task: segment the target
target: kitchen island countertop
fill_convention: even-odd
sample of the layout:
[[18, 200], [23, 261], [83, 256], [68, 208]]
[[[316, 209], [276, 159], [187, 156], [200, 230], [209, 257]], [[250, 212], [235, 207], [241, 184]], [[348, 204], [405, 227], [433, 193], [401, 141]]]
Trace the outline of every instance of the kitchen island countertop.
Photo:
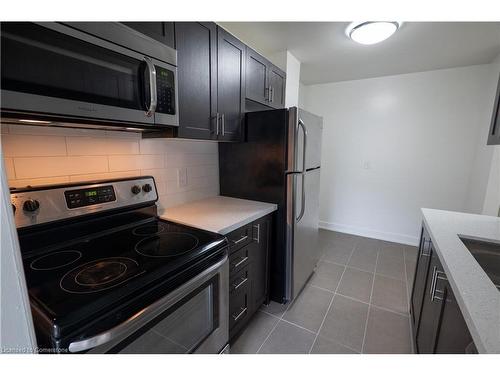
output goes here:
[[433, 245], [438, 255], [473, 339], [479, 353], [500, 353], [500, 292], [495, 286], [458, 236], [492, 242], [500, 243], [500, 218], [491, 216], [479, 215], [422, 208], [424, 222], [432, 240]]
[[165, 209], [160, 215], [161, 218], [167, 220], [197, 228], [225, 235], [238, 228], [254, 221], [277, 210], [277, 205], [269, 203], [255, 201], [222, 196], [215, 196]]

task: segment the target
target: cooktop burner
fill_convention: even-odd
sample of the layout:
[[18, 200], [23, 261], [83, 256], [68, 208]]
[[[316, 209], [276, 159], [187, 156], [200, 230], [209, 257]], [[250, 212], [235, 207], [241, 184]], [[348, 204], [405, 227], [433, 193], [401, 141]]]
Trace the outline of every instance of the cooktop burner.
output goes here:
[[133, 259], [122, 257], [109, 258], [99, 259], [77, 266], [65, 274], [60, 281], [60, 287], [67, 292], [74, 293], [92, 293], [112, 288], [124, 282], [138, 274], [139, 264]]
[[156, 223], [147, 224], [136, 228], [131, 232], [135, 235], [142, 236], [146, 236], [155, 235], [164, 232], [166, 228], [167, 227], [159, 222], [154, 222]]
[[82, 252], [75, 250], [65, 250], [51, 253], [40, 257], [34, 260], [30, 264], [30, 268], [37, 271], [52, 270], [64, 267], [73, 263], [80, 259], [82, 256]]
[[190, 233], [176, 232], [168, 232], [148, 237], [141, 240], [136, 244], [135, 249], [139, 254], [149, 257], [173, 257], [181, 255], [194, 249], [198, 246], [199, 242], [198, 238]]

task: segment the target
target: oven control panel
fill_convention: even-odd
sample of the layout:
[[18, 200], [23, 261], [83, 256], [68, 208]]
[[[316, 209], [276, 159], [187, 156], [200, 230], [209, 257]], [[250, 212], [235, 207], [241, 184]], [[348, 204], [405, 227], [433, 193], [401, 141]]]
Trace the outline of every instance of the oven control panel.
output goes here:
[[105, 186], [101, 186], [99, 187], [64, 191], [67, 207], [71, 209], [92, 205], [116, 201], [116, 196], [112, 185]]
[[11, 190], [11, 200], [13, 213], [17, 229], [24, 227], [61, 220], [113, 209], [130, 207], [140, 204], [154, 204], [158, 199], [154, 178], [149, 176], [141, 176], [141, 177], [112, 180], [102, 180], [88, 183], [31, 187]]

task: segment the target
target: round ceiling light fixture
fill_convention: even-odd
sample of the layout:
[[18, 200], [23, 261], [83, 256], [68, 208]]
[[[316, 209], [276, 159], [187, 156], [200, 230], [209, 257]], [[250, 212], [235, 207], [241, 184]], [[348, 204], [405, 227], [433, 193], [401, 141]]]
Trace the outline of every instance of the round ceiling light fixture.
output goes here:
[[346, 30], [346, 35], [355, 42], [366, 45], [376, 44], [385, 40], [395, 33], [401, 25], [401, 22], [381, 21], [369, 21], [367, 22], [354, 22], [349, 25]]

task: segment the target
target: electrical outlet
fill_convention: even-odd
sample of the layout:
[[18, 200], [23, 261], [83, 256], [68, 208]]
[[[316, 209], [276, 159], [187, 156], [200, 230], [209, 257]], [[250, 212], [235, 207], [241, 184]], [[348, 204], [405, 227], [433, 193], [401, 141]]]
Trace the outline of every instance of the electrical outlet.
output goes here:
[[188, 183], [187, 170], [187, 168], [178, 168], [177, 171], [177, 180], [178, 186], [179, 188], [184, 187], [186, 187]]

